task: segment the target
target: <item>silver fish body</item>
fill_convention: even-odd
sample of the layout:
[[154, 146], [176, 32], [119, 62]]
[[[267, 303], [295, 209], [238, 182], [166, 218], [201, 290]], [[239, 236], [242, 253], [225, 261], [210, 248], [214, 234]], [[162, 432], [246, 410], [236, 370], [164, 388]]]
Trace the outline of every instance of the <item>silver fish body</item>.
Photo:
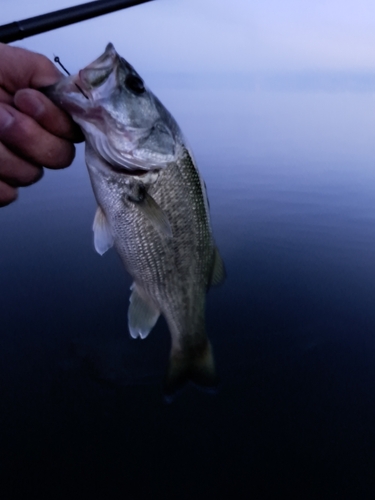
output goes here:
[[[98, 107], [103, 106], [104, 98], [92, 98], [90, 86], [80, 73], [81, 79], [74, 77], [64, 85], [58, 84], [45, 93], [66, 109], [82, 127], [86, 137], [86, 161], [98, 208], [94, 223], [94, 237], [96, 250], [101, 254], [114, 245], [133, 281], [128, 317], [130, 335], [134, 338], [145, 338], [154, 326], [161, 313], [166, 319], [172, 339], [170, 361], [165, 382], [165, 392], [172, 393], [190, 379], [202, 386], [215, 386], [216, 379], [212, 349], [205, 332], [205, 307], [207, 291], [212, 284], [218, 284], [224, 277], [224, 268], [212, 236], [206, 190], [191, 154], [175, 121], [164, 107], [149, 90], [143, 90], [140, 95], [148, 98], [149, 108], [143, 103], [137, 108], [131, 95], [126, 120], [122, 119], [121, 126], [114, 124], [112, 117], [119, 113], [119, 97], [117, 88], [112, 85], [112, 91], [118, 94], [106, 97], [111, 101], [111, 117], [103, 116], [99, 134], [93, 126], [91, 116], [99, 113]], [[126, 66], [110, 44], [101, 58], [87, 67], [95, 73], [99, 61], [99, 71], [108, 73], [111, 66], [117, 69], [116, 83], [128, 81], [130, 65]], [[110, 134], [113, 127], [118, 138], [119, 129], [127, 135], [128, 149], [120, 144], [120, 152], [113, 153], [113, 139], [111, 147], [103, 144], [103, 132]], [[74, 100], [73, 106], [66, 95], [78, 81], [85, 98], [73, 88]], [[84, 103], [87, 96], [93, 100], [94, 104]], [[83, 109], [77, 111], [77, 99]], [[122, 93], [121, 99], [126, 100], [127, 93]], [[141, 114], [152, 115], [152, 121]]]

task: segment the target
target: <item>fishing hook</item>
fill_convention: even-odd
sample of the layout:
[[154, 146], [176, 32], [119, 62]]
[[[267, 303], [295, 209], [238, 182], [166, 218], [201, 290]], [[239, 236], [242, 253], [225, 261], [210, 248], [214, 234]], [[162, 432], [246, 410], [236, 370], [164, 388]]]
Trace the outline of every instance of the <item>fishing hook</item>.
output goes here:
[[[61, 62], [59, 57], [57, 56], [55, 56], [54, 59], [55, 63], [57, 63], [67, 74], [68, 75], [70, 76], [70, 73], [64, 66]], [[84, 92], [80, 86], [76, 83], [75, 84], [75, 85], [86, 99], [90, 99], [88, 97]]]

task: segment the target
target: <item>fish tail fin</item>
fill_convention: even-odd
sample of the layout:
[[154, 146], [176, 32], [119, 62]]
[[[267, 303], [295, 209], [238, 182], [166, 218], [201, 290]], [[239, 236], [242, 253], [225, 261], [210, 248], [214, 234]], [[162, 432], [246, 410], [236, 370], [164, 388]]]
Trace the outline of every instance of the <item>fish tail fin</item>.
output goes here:
[[216, 390], [218, 383], [211, 343], [206, 339], [203, 344], [192, 346], [185, 351], [172, 352], [170, 359], [167, 373], [164, 382], [164, 393], [166, 397], [172, 396], [185, 385], [190, 381], [202, 388], [210, 390]]

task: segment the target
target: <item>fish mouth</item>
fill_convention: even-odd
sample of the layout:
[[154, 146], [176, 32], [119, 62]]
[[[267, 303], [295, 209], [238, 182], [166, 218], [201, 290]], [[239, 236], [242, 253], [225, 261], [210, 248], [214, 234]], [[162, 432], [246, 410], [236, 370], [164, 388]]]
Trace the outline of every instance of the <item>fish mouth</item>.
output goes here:
[[87, 94], [91, 97], [91, 92], [94, 96], [97, 90], [101, 88], [106, 83], [110, 76], [116, 69], [120, 62], [120, 58], [115, 49], [113, 44], [109, 43], [101, 56], [81, 70], [78, 73], [73, 79], [73, 82], [76, 86], [84, 95]]
[[58, 105], [70, 113], [75, 113], [85, 111], [87, 107], [91, 107], [95, 98], [95, 92], [114, 70], [119, 62], [119, 57], [112, 44], [108, 44], [103, 54], [93, 62], [81, 70], [76, 74], [64, 77], [56, 83], [52, 85], [37, 89]]
[[84, 111], [86, 104], [90, 99], [88, 92], [83, 89], [77, 74], [73, 76], [65, 77], [56, 83], [49, 86], [39, 88], [37, 89], [58, 106], [71, 114]]
[[74, 92], [74, 90], [79, 91], [88, 101], [90, 98], [90, 89], [85, 86], [84, 82], [81, 77], [80, 72], [81, 74], [81, 70], [76, 76], [72, 78], [72, 83], [76, 88], [75, 90], [72, 86], [71, 92], [75, 93]]

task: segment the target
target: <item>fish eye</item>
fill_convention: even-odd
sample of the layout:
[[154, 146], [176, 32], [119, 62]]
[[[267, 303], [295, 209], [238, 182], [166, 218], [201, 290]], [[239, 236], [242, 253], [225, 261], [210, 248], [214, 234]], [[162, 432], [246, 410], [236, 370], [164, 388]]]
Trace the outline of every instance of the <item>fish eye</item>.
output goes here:
[[126, 87], [134, 93], [138, 95], [142, 94], [145, 90], [145, 88], [142, 80], [138, 76], [129, 74], [131, 75], [126, 76], [125, 83]]

